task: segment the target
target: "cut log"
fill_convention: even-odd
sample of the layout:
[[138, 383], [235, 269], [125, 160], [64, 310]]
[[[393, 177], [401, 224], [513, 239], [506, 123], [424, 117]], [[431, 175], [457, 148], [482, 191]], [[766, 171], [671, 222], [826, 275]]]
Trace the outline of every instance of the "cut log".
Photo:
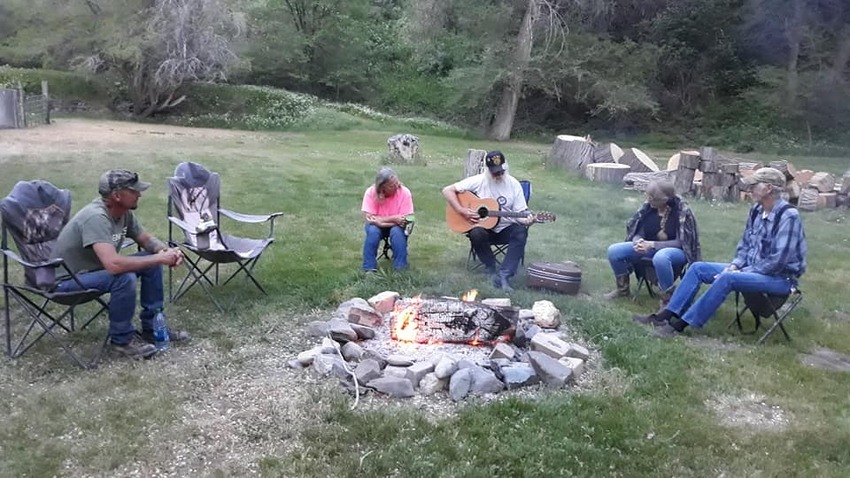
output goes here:
[[499, 341], [503, 336], [512, 336], [516, 326], [497, 309], [477, 302], [465, 302], [460, 300], [443, 298], [435, 299], [420, 299], [414, 298], [398, 300], [389, 322], [391, 337], [395, 340], [419, 343], [432, 343], [436, 342], [457, 343], [487, 344]]
[[613, 143], [596, 146], [594, 148], [592, 157], [593, 163], [617, 163], [624, 153], [620, 147]]
[[569, 169], [583, 173], [587, 164], [593, 163], [593, 145], [587, 138], [568, 135], [558, 135], [553, 145], [549, 157], [549, 161], [564, 168]]
[[794, 180], [787, 181], [785, 190], [788, 194], [790, 198], [795, 200], [800, 197], [801, 189], [800, 183]]
[[780, 171], [785, 175], [787, 179], [794, 179], [795, 177], [796, 170], [793, 165], [789, 161], [785, 160], [777, 160], [769, 162], [768, 167], [776, 169]]
[[647, 155], [638, 149], [636, 148], [631, 148], [624, 150], [623, 156], [617, 161], [621, 164], [626, 164], [630, 166], [632, 171], [636, 173], [647, 172], [658, 172], [660, 169], [655, 162]]
[[799, 184], [803, 185], [807, 185], [811, 179], [811, 178], [815, 173], [814, 171], [806, 169], [797, 171], [795, 175], [795, 179]]
[[654, 180], [670, 180], [675, 172], [669, 171], [659, 171], [657, 172], [630, 172], [624, 176], [623, 181], [626, 189], [631, 189], [641, 191], [645, 191], [649, 183]]
[[631, 169], [628, 165], [612, 163], [597, 163], [587, 165], [586, 170], [586, 175], [589, 180], [597, 182], [614, 183], [618, 184], [622, 183], [623, 178]]
[[814, 211], [817, 209], [818, 199], [819, 193], [817, 189], [808, 187], [801, 190], [797, 205], [798, 209], [804, 211]]
[[834, 192], [830, 192], [826, 193], [819, 193], [818, 197], [817, 204], [818, 209], [831, 208], [835, 208], [836, 204], [837, 194]]
[[835, 185], [835, 181], [834, 177], [830, 174], [825, 172], [818, 172], [813, 175], [808, 183], [810, 187], [816, 188], [819, 192], [824, 193], [833, 192]]
[[464, 178], [479, 174], [483, 172], [485, 168], [485, 159], [487, 151], [474, 149], [469, 149], [464, 167]]
[[839, 187], [839, 194], [846, 194], [850, 193], [850, 172], [845, 172], [842, 177], [842, 181]]
[[742, 162], [744, 161], [738, 163], [739, 174], [740, 174], [742, 178], [746, 178], [751, 176], [755, 170], [762, 167], [762, 163], [758, 162]]

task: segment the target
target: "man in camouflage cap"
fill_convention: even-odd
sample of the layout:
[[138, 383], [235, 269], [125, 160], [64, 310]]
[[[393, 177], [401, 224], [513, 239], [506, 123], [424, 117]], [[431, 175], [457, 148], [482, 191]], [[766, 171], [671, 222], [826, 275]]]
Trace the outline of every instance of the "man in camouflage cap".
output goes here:
[[[730, 264], [703, 262], [692, 263], [665, 308], [653, 314], [632, 316], [635, 322], [657, 326], [655, 336], [668, 337], [680, 333], [688, 326], [701, 327], [711, 318], [730, 292], [761, 292], [773, 295], [788, 295], [797, 285], [799, 277], [805, 273], [807, 248], [805, 233], [798, 210], [780, 197], [786, 186], [785, 174], [774, 168], [760, 168], [742, 182], [749, 187], [750, 197], [755, 204], [750, 210], [743, 235], [738, 244], [734, 258]], [[694, 302], [701, 284], [710, 284], [705, 293]]]
[[[179, 248], [171, 248], [144, 230], [132, 211], [136, 209], [142, 192], [150, 188], [150, 183], [140, 180], [137, 173], [125, 170], [109, 170], [101, 176], [98, 187], [100, 196], [81, 209], [62, 230], [52, 251], [53, 258], [63, 258], [71, 270], [76, 273], [84, 288], [110, 292], [109, 309], [109, 334], [113, 350], [132, 358], [146, 358], [157, 352], [153, 342], [153, 318], [157, 311], [163, 309], [164, 299], [162, 266], [176, 267], [182, 263], [183, 256]], [[145, 251], [128, 256], [119, 254], [124, 238], [130, 238]], [[136, 308], [136, 280], [141, 282], [140, 303], [141, 333], [135, 330], [132, 323]], [[57, 283], [56, 292], [72, 292], [81, 290], [80, 284], [71, 279]], [[188, 340], [188, 335], [185, 331], [169, 330], [171, 341]]]

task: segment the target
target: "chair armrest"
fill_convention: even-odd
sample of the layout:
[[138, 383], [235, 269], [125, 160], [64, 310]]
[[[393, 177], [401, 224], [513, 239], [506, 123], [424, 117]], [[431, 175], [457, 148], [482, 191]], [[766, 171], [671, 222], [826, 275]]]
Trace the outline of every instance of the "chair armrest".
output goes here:
[[185, 232], [190, 233], [195, 233], [195, 228], [191, 227], [189, 224], [182, 220], [172, 216], [168, 216], [168, 220], [173, 224], [180, 228]]
[[234, 220], [245, 223], [262, 223], [283, 215], [285, 213], [277, 212], [271, 214], [259, 215], [242, 214], [223, 208], [219, 208], [219, 212], [223, 215]]
[[29, 268], [40, 268], [51, 267], [55, 268], [63, 264], [64, 260], [61, 258], [57, 258], [49, 260], [44, 262], [38, 263], [31, 263], [24, 260], [14, 252], [7, 249], [3, 249], [3, 254], [17, 262], [22, 265]]

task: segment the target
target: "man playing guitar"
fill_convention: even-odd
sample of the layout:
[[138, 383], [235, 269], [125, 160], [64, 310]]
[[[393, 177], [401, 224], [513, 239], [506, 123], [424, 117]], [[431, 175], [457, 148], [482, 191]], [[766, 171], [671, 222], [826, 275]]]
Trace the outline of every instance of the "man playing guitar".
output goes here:
[[[471, 227], [467, 233], [475, 253], [493, 279], [493, 285], [506, 291], [512, 291], [508, 280], [515, 275], [524, 252], [528, 234], [528, 228], [534, 221], [534, 216], [530, 213], [519, 181], [507, 173], [504, 155], [499, 151], [491, 151], [486, 154], [485, 163], [488, 171], [467, 178], [443, 188], [442, 192], [450, 207], [467, 221]], [[462, 204], [458, 197], [458, 193], [470, 192], [481, 198], [488, 198], [496, 200], [500, 210], [515, 213], [528, 213], [523, 217], [501, 217], [491, 230], [478, 225], [483, 219], [476, 210]], [[491, 244], [508, 244], [506, 256], [498, 269], [496, 259], [491, 249]]]

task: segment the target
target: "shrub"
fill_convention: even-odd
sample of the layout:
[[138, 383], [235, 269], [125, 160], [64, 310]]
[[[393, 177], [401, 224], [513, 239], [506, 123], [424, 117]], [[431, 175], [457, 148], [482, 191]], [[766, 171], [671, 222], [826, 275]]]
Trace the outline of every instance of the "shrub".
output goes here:
[[51, 96], [64, 99], [78, 99], [90, 102], [101, 102], [106, 96], [106, 85], [87, 75], [75, 73], [41, 69], [25, 69], [0, 66], [0, 87], [16, 88], [20, 83], [26, 92], [32, 94], [41, 94], [41, 82], [47, 79]]
[[194, 84], [188, 88], [189, 99], [185, 111], [189, 117], [177, 121], [189, 125], [198, 126], [255, 130], [279, 130], [288, 128], [309, 117], [313, 113], [318, 99], [309, 95], [292, 93], [285, 90], [248, 85]]

